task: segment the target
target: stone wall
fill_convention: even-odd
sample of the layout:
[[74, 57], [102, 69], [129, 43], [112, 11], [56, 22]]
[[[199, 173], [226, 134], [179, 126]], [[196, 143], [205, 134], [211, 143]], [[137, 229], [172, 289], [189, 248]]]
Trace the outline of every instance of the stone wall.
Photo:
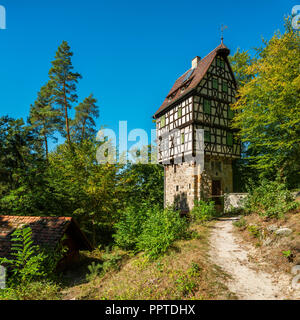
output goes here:
[[194, 173], [195, 167], [193, 163], [184, 162], [181, 164], [177, 164], [165, 166], [165, 206], [171, 205], [175, 204], [175, 207], [184, 211], [188, 211], [192, 209], [195, 197], [196, 190]]
[[232, 164], [230, 159], [221, 158], [206, 157], [205, 161], [204, 170], [201, 174], [201, 167], [193, 163], [184, 162], [181, 164], [165, 165], [165, 206], [176, 204], [175, 207], [184, 211], [189, 211], [193, 208], [195, 199], [206, 199], [212, 196], [212, 180], [220, 180], [221, 186], [221, 195], [232, 192], [233, 190]]
[[248, 193], [228, 193], [230, 194], [225, 194], [224, 199], [224, 212], [226, 213], [235, 210], [244, 208], [243, 203], [246, 199], [248, 195]]

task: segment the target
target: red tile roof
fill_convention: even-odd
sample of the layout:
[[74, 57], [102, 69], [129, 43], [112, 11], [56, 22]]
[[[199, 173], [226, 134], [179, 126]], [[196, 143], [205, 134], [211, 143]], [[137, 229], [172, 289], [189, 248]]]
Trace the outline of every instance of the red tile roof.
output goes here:
[[[223, 52], [227, 55], [230, 53], [229, 49], [222, 43], [212, 51], [205, 57], [201, 59], [190, 78], [187, 82], [183, 82], [184, 78], [191, 69], [190, 69], [177, 79], [174, 84], [163, 103], [154, 115], [154, 118], [157, 118], [158, 115], [177, 100], [185, 96], [196, 87], [200, 82], [208, 70], [211, 64], [215, 58], [217, 54]], [[184, 86], [188, 86], [185, 88], [184, 95], [179, 89]], [[169, 101], [169, 96], [174, 95], [171, 101]]]
[[19, 216], [0, 216], [0, 257], [6, 257], [10, 254], [11, 242], [11, 235], [13, 231], [25, 225], [31, 228], [32, 232], [32, 236], [34, 243], [40, 246], [45, 246], [54, 249], [67, 231], [71, 234], [75, 235], [78, 245], [78, 249], [85, 250], [92, 250], [88, 240], [80, 230], [76, 222], [70, 217], [41, 217]]

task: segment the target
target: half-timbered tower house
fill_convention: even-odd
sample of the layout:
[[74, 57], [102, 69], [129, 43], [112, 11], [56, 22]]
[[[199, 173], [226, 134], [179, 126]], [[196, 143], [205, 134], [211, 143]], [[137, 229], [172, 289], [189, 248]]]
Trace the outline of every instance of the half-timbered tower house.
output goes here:
[[[232, 166], [233, 160], [240, 157], [241, 149], [240, 141], [236, 139], [236, 132], [229, 126], [234, 114], [230, 107], [235, 100], [237, 86], [235, 78], [228, 59], [229, 51], [223, 42], [203, 59], [197, 56], [193, 59], [191, 68], [178, 78], [161, 106], [155, 114], [157, 135], [158, 153], [158, 161], [165, 167], [165, 205], [174, 205], [182, 211], [189, 211], [195, 205], [193, 200], [220, 196], [225, 193], [233, 192], [233, 173]], [[196, 129], [204, 129], [204, 163], [200, 164], [193, 160], [196, 150]]]

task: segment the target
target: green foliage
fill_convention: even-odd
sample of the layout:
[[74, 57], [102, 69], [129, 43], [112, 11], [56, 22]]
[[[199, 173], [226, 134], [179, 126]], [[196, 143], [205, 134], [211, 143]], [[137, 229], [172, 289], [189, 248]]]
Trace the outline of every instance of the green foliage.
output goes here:
[[294, 256], [294, 254], [290, 251], [292, 250], [285, 250], [287, 251], [282, 251], [283, 256], [287, 258], [289, 262], [293, 262]]
[[104, 254], [103, 255], [102, 257], [104, 261], [103, 264], [103, 271], [106, 272], [112, 269], [113, 270], [119, 270], [120, 268], [121, 262], [123, 258], [123, 256], [118, 252], [108, 252]]
[[95, 119], [99, 117], [99, 109], [97, 105], [96, 106], [97, 101], [92, 94], [89, 97], [85, 98], [83, 102], [82, 102], [77, 106], [75, 108], [76, 111], [75, 118], [71, 123], [72, 128], [71, 135], [75, 141], [81, 142], [87, 139], [90, 139], [96, 136], [96, 124]]
[[23, 283], [32, 281], [46, 275], [43, 265], [44, 261], [46, 257], [40, 250], [38, 246], [33, 245], [32, 234], [32, 230], [28, 227], [24, 227], [15, 230], [12, 235], [11, 241], [12, 241], [11, 251], [12, 259], [0, 258], [0, 264], [4, 264], [8, 265], [10, 276], [8, 279], [9, 284], [13, 286], [20, 282]]
[[138, 238], [137, 245], [137, 249], [144, 251], [149, 257], [153, 258], [157, 258], [161, 254], [165, 253], [174, 241], [184, 238], [186, 235], [188, 224], [185, 218], [181, 217], [180, 216], [179, 212], [175, 212], [170, 208], [163, 210], [157, 207], [153, 207], [152, 211], [148, 218], [145, 222], [142, 227], [142, 231]]
[[253, 186], [251, 190], [249, 190], [249, 195], [245, 202], [245, 213], [256, 213], [261, 216], [265, 216], [271, 218], [279, 218], [284, 216], [284, 214], [291, 210], [296, 209], [299, 205], [294, 200], [292, 195], [289, 191], [284, 184], [277, 181], [273, 181], [263, 180], [258, 187]]
[[232, 70], [234, 71], [235, 77], [240, 87], [250, 81], [253, 76], [252, 74], [247, 72], [248, 71], [248, 67], [252, 65], [253, 64], [255, 60], [251, 58], [251, 57], [248, 51], [244, 51], [239, 48], [238, 48], [234, 55], [229, 57], [229, 60], [231, 64]]
[[37, 129], [37, 130], [43, 141], [45, 149], [46, 157], [48, 159], [48, 140], [50, 137], [53, 141], [57, 141], [54, 135], [57, 130], [61, 128], [62, 124], [61, 119], [61, 115], [59, 110], [55, 110], [53, 106], [54, 102], [53, 93], [53, 83], [49, 82], [42, 87], [35, 102], [31, 107], [28, 121], [32, 128]]
[[198, 277], [200, 273], [201, 269], [201, 268], [197, 263], [193, 262], [192, 263], [191, 267], [187, 270], [187, 274], [191, 277]]
[[94, 262], [92, 262], [92, 264], [88, 266], [89, 273], [86, 275], [86, 279], [87, 281], [91, 281], [95, 279], [99, 274], [102, 269], [102, 265], [101, 264], [97, 264]]
[[185, 297], [186, 296], [190, 294], [197, 288], [197, 284], [194, 279], [192, 279], [187, 275], [181, 275], [183, 276], [179, 276], [179, 278], [175, 280], [176, 287], [179, 293]]
[[195, 201], [194, 206], [195, 207], [191, 210], [190, 214], [193, 220], [202, 223], [210, 220], [220, 215], [216, 212], [214, 201], [208, 201], [198, 200], [200, 201]]
[[60, 290], [61, 288], [55, 283], [47, 281], [42, 281], [38, 282], [32, 282], [28, 283], [28, 282], [21, 284], [16, 285], [16, 287], [12, 288], [8, 288], [4, 290], [0, 290], [0, 300], [57, 300], [61, 299]]
[[127, 250], [135, 250], [137, 242], [138, 242], [138, 238], [142, 232], [144, 224], [151, 214], [152, 214], [153, 210], [145, 205], [141, 205], [141, 207], [137, 209], [136, 207], [132, 206], [127, 208], [124, 214], [121, 218], [119, 222], [115, 224], [115, 228], [116, 232], [113, 236], [116, 244], [120, 247]]
[[249, 225], [247, 228], [250, 234], [255, 238], [261, 238], [261, 231], [259, 227], [255, 225]]
[[167, 251], [173, 242], [185, 236], [188, 225], [185, 218], [181, 218], [179, 213], [169, 208], [164, 210], [157, 206], [150, 208], [144, 205], [139, 210], [132, 207], [127, 210], [120, 222], [115, 225], [116, 233], [114, 237], [117, 245], [122, 248], [140, 251], [144, 251], [150, 258], [156, 258], [161, 254]]
[[52, 67], [49, 72], [50, 80], [53, 87], [53, 93], [56, 105], [57, 105], [61, 113], [61, 120], [65, 122], [65, 131], [60, 132], [65, 136], [66, 136], [69, 144], [71, 143], [70, 134], [70, 121], [68, 113], [68, 110], [71, 109], [73, 103], [77, 101], [76, 87], [78, 80], [83, 77], [78, 73], [73, 72], [74, 67], [73, 67], [71, 59], [73, 55], [70, 47], [66, 41], [63, 41], [59, 47], [56, 53], [54, 61], [52, 61]]
[[237, 227], [241, 229], [244, 229], [247, 225], [247, 223], [244, 217], [241, 218], [237, 221], [233, 222], [233, 224], [236, 228]]
[[236, 112], [233, 122], [233, 127], [239, 129], [240, 136], [247, 147], [246, 156], [250, 165], [256, 168], [262, 178], [274, 179], [278, 173], [282, 181], [287, 177], [288, 188], [294, 188], [299, 186], [300, 176], [300, 136], [299, 132], [300, 118], [300, 77], [299, 73], [300, 57], [299, 52], [300, 34], [291, 28], [287, 28], [284, 34], [277, 32], [270, 41], [265, 41], [264, 46], [257, 51], [258, 58], [248, 63], [244, 61], [248, 56], [236, 60], [244, 65], [241, 71], [246, 79], [239, 90], [238, 98], [233, 108]]
[[193, 262], [190, 268], [186, 271], [186, 274], [181, 275], [177, 278], [175, 282], [177, 290], [180, 294], [181, 295], [185, 297], [194, 292], [198, 287], [197, 279], [200, 277], [201, 268], [197, 263]]
[[149, 207], [153, 204], [158, 204], [163, 209], [164, 189], [163, 187], [164, 183], [164, 170], [161, 166], [153, 164], [128, 164], [121, 173], [120, 178], [120, 185], [122, 193], [122, 196], [125, 206], [132, 206], [139, 207], [141, 203], [148, 203]]

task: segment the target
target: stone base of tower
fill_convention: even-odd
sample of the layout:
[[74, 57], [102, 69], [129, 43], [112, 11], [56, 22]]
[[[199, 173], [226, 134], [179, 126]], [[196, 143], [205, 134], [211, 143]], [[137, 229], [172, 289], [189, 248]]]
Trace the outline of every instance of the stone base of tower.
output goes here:
[[212, 198], [218, 205], [220, 200], [219, 196], [233, 192], [233, 184], [232, 163], [231, 159], [224, 158], [210, 157], [206, 156], [205, 159], [204, 171], [200, 166], [192, 162], [184, 162], [180, 164], [165, 165], [165, 207], [174, 205], [176, 209], [177, 209], [184, 213], [188, 212], [193, 208], [195, 200], [206, 199]]

